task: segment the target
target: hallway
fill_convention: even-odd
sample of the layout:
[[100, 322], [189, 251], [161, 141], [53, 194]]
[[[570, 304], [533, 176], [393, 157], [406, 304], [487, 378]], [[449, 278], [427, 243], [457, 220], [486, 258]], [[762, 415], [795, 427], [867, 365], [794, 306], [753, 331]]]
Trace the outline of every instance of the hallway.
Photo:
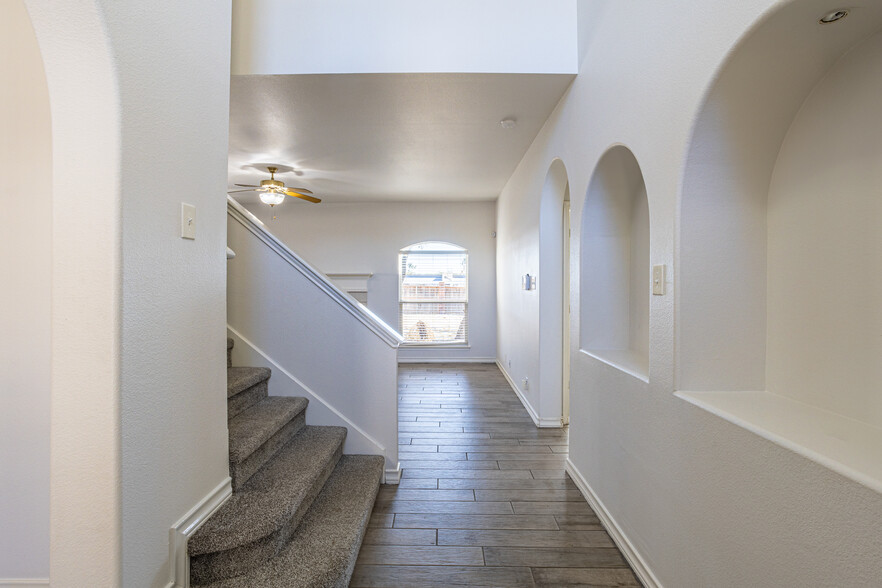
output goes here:
[[351, 582], [351, 587], [409, 587], [476, 586], [520, 587], [539, 586], [641, 586], [591, 509], [564, 471], [567, 448], [567, 429], [537, 429], [498, 368], [491, 364], [412, 364], [399, 367], [399, 457], [403, 471], [400, 486], [382, 486]]

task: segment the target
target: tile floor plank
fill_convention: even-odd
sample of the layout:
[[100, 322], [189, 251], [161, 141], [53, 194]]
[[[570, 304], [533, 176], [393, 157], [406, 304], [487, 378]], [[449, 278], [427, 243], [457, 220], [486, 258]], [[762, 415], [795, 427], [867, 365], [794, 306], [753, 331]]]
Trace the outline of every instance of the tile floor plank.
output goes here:
[[403, 529], [381, 528], [369, 528], [366, 532], [363, 541], [363, 545], [436, 545], [437, 532], [433, 529]]
[[449, 501], [475, 501], [475, 495], [472, 490], [464, 489], [443, 489], [439, 490], [423, 489], [397, 488], [394, 486], [382, 486], [377, 497], [377, 502], [396, 500]]
[[534, 584], [530, 569], [526, 567], [506, 567], [426, 566], [357, 565], [350, 584], [350, 588], [448, 588], [454, 586], [524, 588], [532, 588]]
[[535, 548], [542, 547], [558, 548], [577, 547], [613, 547], [614, 544], [605, 531], [555, 531], [533, 530], [491, 530], [469, 529], [438, 529], [437, 541], [439, 545], [453, 545], [468, 546], [473, 545]]
[[359, 554], [358, 563], [365, 565], [429, 565], [484, 566], [484, 560], [481, 547], [425, 546], [373, 545], [367, 545], [362, 548]]
[[[514, 514], [511, 502], [452, 502], [430, 501], [393, 500], [386, 502], [377, 502], [373, 514], [395, 514], [399, 513], [418, 514]], [[550, 514], [555, 515], [561, 513], [555, 512], [522, 514]], [[555, 503], [559, 504], [578, 504], [576, 503]]]
[[496, 479], [447, 479], [443, 478], [437, 480], [438, 487], [444, 489], [487, 489], [510, 490], [576, 490], [575, 484], [568, 478], [545, 480], [528, 479], [524, 480]]
[[556, 521], [552, 515], [467, 515], [445, 514], [396, 514], [393, 524], [393, 528], [423, 528], [446, 529], [496, 529], [500, 530], [521, 529], [558, 529]]
[[531, 570], [537, 587], [558, 587], [573, 586], [597, 588], [628, 588], [641, 586], [639, 581], [630, 569], [620, 568], [535, 568]]
[[568, 452], [568, 429], [537, 428], [495, 364], [408, 364], [399, 366], [399, 461], [403, 469], [400, 485], [381, 487], [351, 582], [352, 587], [502, 587], [567, 586], [634, 587], [640, 585], [597, 517], [564, 471]]
[[595, 547], [585, 548], [573, 548], [513, 547], [484, 547], [484, 556], [488, 566], [499, 565], [525, 565], [533, 567], [628, 567], [625, 561], [616, 547], [604, 548]]

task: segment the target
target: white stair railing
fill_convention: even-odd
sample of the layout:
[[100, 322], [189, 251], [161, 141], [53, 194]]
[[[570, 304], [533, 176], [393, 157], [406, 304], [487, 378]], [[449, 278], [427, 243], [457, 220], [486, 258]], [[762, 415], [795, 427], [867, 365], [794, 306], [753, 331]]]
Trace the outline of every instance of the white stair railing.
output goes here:
[[397, 480], [397, 381], [398, 347], [404, 340], [398, 332], [335, 285], [268, 231], [261, 221], [228, 196], [228, 244], [236, 253], [235, 262], [228, 264], [227, 316], [229, 333], [236, 341], [233, 352], [234, 365], [266, 366], [274, 370], [269, 392], [274, 395], [305, 396], [311, 401], [307, 416], [308, 424], [339, 425], [350, 429], [343, 452], [385, 455], [387, 483]]

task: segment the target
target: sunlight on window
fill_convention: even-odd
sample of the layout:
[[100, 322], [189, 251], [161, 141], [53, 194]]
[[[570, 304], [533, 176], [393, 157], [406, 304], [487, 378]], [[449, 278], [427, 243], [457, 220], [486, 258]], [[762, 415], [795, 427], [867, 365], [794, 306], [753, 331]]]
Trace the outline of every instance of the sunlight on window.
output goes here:
[[400, 327], [406, 343], [430, 345], [458, 343], [465, 344], [468, 340], [468, 252], [459, 246], [441, 242], [421, 242], [402, 249], [399, 254], [400, 294]]

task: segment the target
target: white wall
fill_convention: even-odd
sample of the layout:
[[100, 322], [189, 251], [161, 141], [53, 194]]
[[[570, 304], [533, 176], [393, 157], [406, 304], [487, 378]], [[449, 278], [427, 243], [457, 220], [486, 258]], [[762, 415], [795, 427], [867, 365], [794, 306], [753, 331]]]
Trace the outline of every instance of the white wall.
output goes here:
[[265, 205], [248, 205], [248, 209], [264, 222], [269, 230], [313, 266], [327, 274], [352, 273], [372, 273], [368, 286], [368, 307], [393, 328], [398, 329], [398, 254], [401, 248], [422, 241], [449, 241], [469, 250], [469, 349], [423, 349], [402, 347], [399, 352], [400, 359], [448, 359], [493, 361], [496, 356], [496, 286], [495, 282], [496, 240], [490, 235], [495, 229], [495, 203], [430, 203], [308, 204], [290, 200], [272, 209]]
[[[879, 533], [882, 522], [882, 495], [675, 397], [675, 373], [695, 366], [712, 380], [717, 371], [680, 354], [682, 366], [675, 364], [675, 332], [689, 327], [696, 335], [714, 323], [674, 323], [676, 301], [702, 287], [702, 271], [692, 268], [689, 282], [676, 274], [684, 260], [695, 259], [695, 247], [713, 248], [713, 241], [692, 242], [678, 250], [678, 204], [689, 178], [682, 177], [693, 127], [709, 87], [740, 38], [769, 11], [785, 3], [766, 0], [708, 4], [699, 0], [631, 3], [596, 0], [579, 5], [596, 18], [586, 40], [587, 52], [581, 72], [513, 174], [498, 201], [499, 348], [514, 360], [517, 377], [533, 370], [534, 340], [516, 338], [517, 329], [533, 320], [534, 310], [519, 296], [507, 296], [501, 285], [534, 268], [540, 192], [550, 163], [558, 156], [568, 168], [574, 219], [580, 219], [591, 174], [603, 153], [613, 144], [626, 144], [638, 158], [646, 185], [652, 231], [649, 246], [650, 263], [668, 265], [668, 295], [649, 297], [649, 383], [579, 352], [572, 354], [570, 462], [574, 476], [586, 481], [588, 493], [599, 499], [650, 584], [681, 587], [724, 586], [874, 586], [882, 574]], [[692, 161], [707, 179], [688, 206], [699, 206], [702, 197], [717, 203], [716, 192], [738, 185], [734, 175], [716, 175], [712, 156], [720, 149], [739, 157], [752, 155], [737, 140], [748, 130], [738, 123], [711, 129], [693, 145], [700, 157]], [[792, 69], [775, 70], [769, 55], [800, 56], [820, 73], [825, 70], [824, 53], [816, 47], [820, 33], [807, 34], [802, 48], [783, 42], [794, 30], [786, 27], [768, 38], [767, 50], [753, 72], [763, 80], [794, 80], [793, 99], [805, 96], [814, 83]], [[759, 114], [758, 125], [774, 126], [788, 112], [762, 82], [752, 84], [720, 103], [718, 113], [745, 111], [745, 100]], [[855, 43], [875, 7], [860, 2], [847, 29], [825, 33]], [[809, 28], [830, 6], [813, 0], [794, 2]], [[578, 258], [573, 268], [571, 335], [576, 336], [579, 322]], [[713, 351], [727, 349], [712, 337], [688, 341], [691, 349]], [[716, 276], [742, 276], [744, 267], [736, 264], [707, 275], [709, 282], [727, 284]], [[722, 297], [698, 298], [702, 308], [728, 302], [727, 290], [719, 290]], [[733, 210], [749, 216], [752, 191]], [[572, 252], [579, 249], [581, 226], [573, 222]], [[757, 284], [737, 285], [736, 303]], [[709, 353], [727, 370], [732, 357]], [[790, 118], [774, 130], [780, 144]], [[750, 227], [764, 242], [765, 226]], [[738, 326], [738, 313], [721, 317]], [[745, 309], [765, 316], [765, 305]], [[713, 231], [699, 221], [696, 230]]]
[[[51, 580], [58, 586], [165, 586], [170, 576], [167, 565], [169, 527], [228, 477], [225, 382], [225, 190], [228, 117], [230, 7], [210, 1], [143, 5], [108, 1], [65, 5], [28, 2], [46, 67], [53, 124], [53, 320]], [[179, 239], [181, 201], [197, 206], [197, 240]]]
[[[105, 6], [108, 31], [113, 40], [122, 97], [122, 367], [121, 376], [123, 585], [162, 585], [166, 578], [168, 528], [228, 476], [226, 393], [226, 204], [223, 198], [226, 177], [229, 107], [230, 6], [210, 0], [182, 3], [170, 0], [141, 6], [107, 1]], [[180, 239], [181, 201], [197, 206], [197, 237], [193, 241]]]
[[305, 416], [307, 424], [341, 426], [348, 430], [343, 453], [384, 455], [386, 473], [398, 478], [397, 404], [398, 346], [401, 340], [396, 333], [369, 319], [366, 325], [362, 309], [344, 298], [340, 301], [300, 260], [288, 253], [272, 235], [268, 235], [240, 208], [231, 208], [228, 220], [228, 244], [237, 253], [229, 266], [227, 285], [227, 322], [234, 340], [233, 365], [264, 366], [274, 371], [268, 386], [272, 395], [306, 397], [310, 402]]
[[[424, 72], [573, 73], [577, 71], [579, 54], [575, 0], [560, 0], [551, 3], [532, 0], [485, 0], [479, 3], [466, 0], [451, 0], [438, 4], [400, 0], [378, 0], [367, 3], [336, 0], [234, 0], [233, 74], [383, 73]], [[366, 28], [366, 22], [377, 24]]]
[[5, 80], [0, 89], [0, 174], [3, 180], [0, 198], [0, 274], [3, 285], [0, 289], [0, 386], [0, 520], [0, 579], [49, 578], [49, 428], [51, 355], [50, 342], [51, 221], [52, 209], [51, 186], [51, 130], [48, 91], [37, 40], [22, 0], [0, 2], [0, 79]]
[[882, 306], [879, 301], [882, 290], [882, 197], [882, 117], [878, 116], [878, 99], [882, 92], [882, 34], [877, 34], [839, 60], [809, 96], [792, 124], [777, 159], [769, 192], [768, 215], [768, 304], [767, 389], [882, 428], [882, 394], [878, 393], [882, 376]]

